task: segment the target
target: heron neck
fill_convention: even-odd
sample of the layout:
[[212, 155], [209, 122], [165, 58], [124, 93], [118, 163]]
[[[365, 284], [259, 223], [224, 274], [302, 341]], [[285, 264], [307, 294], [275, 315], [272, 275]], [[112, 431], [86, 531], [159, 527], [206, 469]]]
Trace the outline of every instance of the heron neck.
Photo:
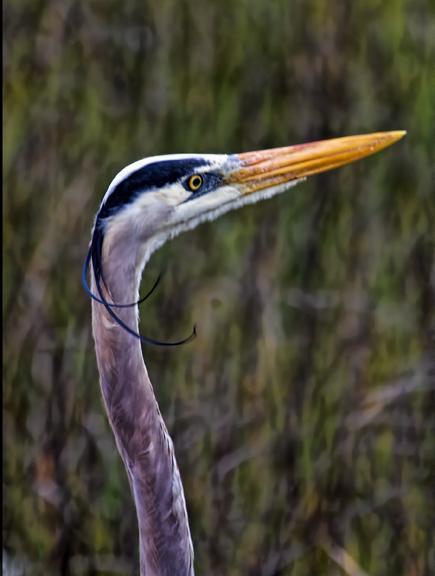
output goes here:
[[[190, 534], [183, 490], [171, 440], [161, 416], [151, 383], [143, 359], [140, 341], [117, 324], [103, 305], [93, 300], [92, 305], [93, 332], [102, 393], [107, 414], [118, 448], [126, 469], [136, 507], [139, 527], [141, 576], [147, 576], [172, 574], [193, 576], [193, 549]], [[138, 254], [121, 250], [103, 254], [103, 265], [106, 299], [110, 302], [124, 303], [137, 301], [142, 267]], [[116, 308], [116, 314], [134, 331], [138, 332], [138, 307], [129, 308]], [[92, 288], [95, 293], [95, 281], [92, 277]]]

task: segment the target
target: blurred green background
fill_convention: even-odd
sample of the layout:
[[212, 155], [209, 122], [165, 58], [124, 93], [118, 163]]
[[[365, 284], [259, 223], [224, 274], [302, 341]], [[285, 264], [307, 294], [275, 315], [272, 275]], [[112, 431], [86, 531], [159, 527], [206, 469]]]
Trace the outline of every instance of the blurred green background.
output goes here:
[[126, 164], [148, 155], [178, 152], [236, 152], [380, 130], [407, 129], [408, 137], [381, 154], [335, 172], [311, 178], [284, 195], [228, 215], [173, 240], [152, 257], [143, 277], [144, 292], [162, 268], [167, 271], [157, 293], [141, 308], [142, 333], [161, 339], [185, 336], [196, 321], [198, 338], [177, 350], [144, 348], [148, 369], [174, 442], [186, 493], [198, 574], [283, 576], [353, 574], [422, 576], [435, 573], [435, 365], [434, 361], [435, 219], [434, 153], [435, 131], [435, 3], [430, 0], [189, 0], [5, 0], [4, 13], [4, 99], [3, 430], [3, 567], [5, 575], [126, 575], [139, 573], [136, 517], [126, 477], [102, 408], [90, 326], [90, 303], [79, 280], [95, 211], [112, 177]]

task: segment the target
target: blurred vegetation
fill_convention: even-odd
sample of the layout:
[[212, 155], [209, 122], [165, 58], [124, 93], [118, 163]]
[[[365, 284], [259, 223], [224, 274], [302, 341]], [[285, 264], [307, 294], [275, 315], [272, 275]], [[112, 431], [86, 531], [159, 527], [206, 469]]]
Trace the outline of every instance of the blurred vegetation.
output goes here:
[[113, 175], [126, 164], [147, 155], [176, 152], [236, 152], [369, 131], [407, 129], [407, 138], [381, 154], [330, 174], [317, 176], [280, 197], [229, 215], [173, 240], [153, 257], [144, 275], [144, 290], [163, 267], [168, 269], [158, 293], [142, 310], [142, 332], [160, 338], [184, 336], [197, 321], [199, 335], [193, 343], [175, 350], [144, 348], [149, 371], [175, 446], [185, 488], [199, 575], [299, 576], [317, 574], [426, 575], [435, 573], [435, 368], [434, 364], [435, 218], [434, 155], [435, 129], [435, 4], [429, 0], [237, 0], [124, 0], [7, 0], [4, 4], [4, 215], [3, 568], [8, 575], [126, 575], [138, 572], [136, 517], [126, 477], [102, 408], [90, 326], [90, 304], [79, 282], [94, 213]]

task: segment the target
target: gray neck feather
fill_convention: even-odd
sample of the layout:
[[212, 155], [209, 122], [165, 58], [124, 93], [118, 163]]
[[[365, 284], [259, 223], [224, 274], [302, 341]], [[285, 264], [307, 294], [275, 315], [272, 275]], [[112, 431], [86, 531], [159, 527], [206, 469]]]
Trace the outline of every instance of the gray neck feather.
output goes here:
[[[140, 342], [115, 323], [102, 304], [92, 301], [92, 322], [101, 389], [106, 410], [119, 452], [125, 465], [137, 511], [140, 545], [140, 576], [193, 576], [193, 551], [182, 484], [174, 453], [173, 444], [160, 413], [153, 389], [143, 359]], [[103, 263], [104, 277], [110, 293], [105, 295], [109, 302], [131, 302], [137, 300], [142, 268], [145, 260], [144, 250], [133, 250], [121, 241], [103, 246]], [[116, 309], [117, 313], [133, 330], [138, 331], [138, 308]], [[92, 288], [95, 293], [95, 283], [92, 277]]]

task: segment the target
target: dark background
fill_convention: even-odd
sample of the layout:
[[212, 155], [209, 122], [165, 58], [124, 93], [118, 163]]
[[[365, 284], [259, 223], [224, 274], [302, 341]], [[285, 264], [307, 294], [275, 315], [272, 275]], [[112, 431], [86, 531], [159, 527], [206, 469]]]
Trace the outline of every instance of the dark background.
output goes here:
[[163, 414], [174, 440], [188, 504], [198, 574], [293, 576], [320, 574], [421, 575], [435, 574], [435, 452], [434, 287], [435, 4], [420, 0], [208, 0], [87, 1], [73, 0], [7, 0], [4, 4], [4, 209], [3, 568], [6, 575], [126, 575], [138, 572], [136, 517], [127, 480], [102, 408], [90, 326], [90, 304], [79, 280], [95, 211], [113, 175], [126, 164], [144, 156], [177, 152], [235, 152], [379, 130], [406, 129], [409, 136], [381, 154], [330, 174], [315, 176], [282, 196], [225, 216], [171, 241], [152, 258], [144, 274], [144, 292], [162, 268], [168, 270], [158, 291], [142, 309], [142, 333], [162, 339], [184, 337], [196, 321], [199, 335], [194, 342], [174, 350], [143, 348]]

